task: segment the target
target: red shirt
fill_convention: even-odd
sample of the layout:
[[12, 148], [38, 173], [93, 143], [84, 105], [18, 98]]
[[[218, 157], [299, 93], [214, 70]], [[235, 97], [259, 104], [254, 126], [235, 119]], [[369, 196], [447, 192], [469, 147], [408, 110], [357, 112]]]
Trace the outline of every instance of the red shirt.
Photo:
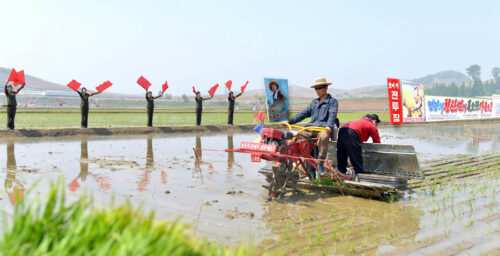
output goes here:
[[376, 126], [371, 119], [364, 117], [363, 118], [349, 122], [343, 126], [341, 127], [344, 128], [350, 128], [354, 130], [358, 135], [361, 142], [366, 142], [370, 136], [371, 136], [374, 143], [381, 143], [378, 131]]

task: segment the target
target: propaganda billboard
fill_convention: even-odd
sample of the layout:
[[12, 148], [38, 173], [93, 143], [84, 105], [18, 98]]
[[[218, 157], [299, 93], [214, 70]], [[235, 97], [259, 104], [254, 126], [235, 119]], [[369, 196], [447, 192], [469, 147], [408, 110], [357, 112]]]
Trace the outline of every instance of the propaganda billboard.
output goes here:
[[500, 95], [493, 95], [493, 111], [492, 116], [495, 117], [500, 117]]
[[489, 118], [493, 117], [493, 101], [485, 99], [460, 98], [456, 97], [429, 96], [425, 96], [425, 117], [427, 122], [451, 120], [460, 120], [484, 118]]
[[277, 122], [284, 121], [288, 120], [289, 112], [288, 80], [284, 79], [279, 79], [265, 78], [264, 81], [266, 97], [266, 101], [268, 114], [268, 118], [269, 122]]
[[403, 122], [403, 115], [401, 101], [401, 97], [400, 80], [398, 79], [391, 78], [387, 78], [387, 82], [388, 94], [389, 104], [390, 118], [391, 124], [402, 124]]
[[402, 107], [402, 114], [404, 123], [411, 122], [425, 122], [424, 92], [423, 84], [407, 81], [401, 80]]

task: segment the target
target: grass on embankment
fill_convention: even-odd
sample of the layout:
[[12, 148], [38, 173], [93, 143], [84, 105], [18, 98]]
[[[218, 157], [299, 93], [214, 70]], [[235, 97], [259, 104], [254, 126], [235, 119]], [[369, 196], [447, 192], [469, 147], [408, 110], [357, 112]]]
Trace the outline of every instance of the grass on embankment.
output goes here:
[[188, 227], [182, 223], [164, 221], [160, 222], [154, 220], [154, 213], [143, 214], [140, 209], [135, 209], [129, 204], [118, 206], [112, 206], [102, 209], [95, 208], [91, 199], [87, 196], [82, 196], [75, 202], [67, 204], [63, 187], [59, 184], [51, 187], [46, 200], [33, 200], [30, 204], [22, 200], [15, 206], [14, 213], [7, 222], [4, 214], [4, 233], [0, 235], [0, 255], [29, 255], [33, 256], [44, 255], [132, 255], [136, 256], [147, 255], [251, 255], [250, 251], [242, 246], [232, 249], [217, 243], [213, 243], [193, 237], [187, 233]]
[[[80, 113], [76, 111], [64, 113], [55, 113], [51, 111], [40, 113], [31, 113], [19, 111], [16, 115], [15, 122], [16, 129], [58, 128], [75, 128], [80, 127]], [[135, 127], [146, 126], [147, 120], [146, 111], [131, 113], [103, 113], [90, 109], [88, 124], [89, 128], [96, 127], [108, 128], [113, 127]], [[196, 119], [194, 111], [183, 113], [169, 113], [160, 111], [156, 111], [154, 115], [153, 124], [155, 126], [195, 125]], [[221, 112], [207, 112], [202, 115], [202, 125], [223, 125], [227, 124], [227, 113]], [[257, 124], [257, 120], [253, 118], [254, 112], [235, 112], [234, 119], [234, 124]], [[338, 116], [342, 124], [343, 123], [360, 118], [367, 113], [339, 113]], [[6, 123], [7, 115], [4, 113], [0, 113], [0, 129], [6, 129]], [[383, 122], [389, 122], [389, 114], [385, 114], [380, 117]], [[304, 122], [308, 122], [307, 118]]]

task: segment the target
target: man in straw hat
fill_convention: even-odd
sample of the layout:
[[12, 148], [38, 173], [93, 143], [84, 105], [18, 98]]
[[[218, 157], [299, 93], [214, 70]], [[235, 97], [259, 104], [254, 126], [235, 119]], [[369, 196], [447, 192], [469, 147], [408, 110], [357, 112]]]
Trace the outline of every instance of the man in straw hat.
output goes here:
[[[319, 98], [314, 99], [308, 107], [288, 121], [291, 125], [301, 121], [307, 117], [311, 117], [311, 122], [306, 125], [307, 126], [325, 127], [328, 130], [323, 132], [311, 131], [305, 131], [298, 135], [298, 139], [318, 138], [318, 143], [319, 153], [318, 170], [320, 174], [325, 174], [324, 166], [324, 159], [326, 158], [328, 151], [328, 145], [331, 134], [334, 129], [335, 121], [337, 116], [338, 106], [338, 101], [329, 94], [327, 93], [328, 87], [331, 83], [327, 82], [325, 77], [314, 79], [314, 84], [309, 87], [314, 88]], [[311, 175], [314, 180], [316, 177], [316, 173], [312, 171]]]

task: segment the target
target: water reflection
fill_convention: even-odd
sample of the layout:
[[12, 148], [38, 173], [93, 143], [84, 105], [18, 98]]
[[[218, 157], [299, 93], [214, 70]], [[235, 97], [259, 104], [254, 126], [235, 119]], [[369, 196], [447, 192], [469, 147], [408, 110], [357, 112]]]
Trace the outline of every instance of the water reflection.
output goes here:
[[81, 140], [81, 147], [80, 166], [80, 173], [78, 177], [76, 178], [80, 178], [82, 181], [86, 181], [86, 180], [88, 173], [88, 147], [87, 136], [83, 136]]
[[146, 167], [144, 171], [139, 177], [138, 186], [137, 190], [142, 193], [147, 187], [150, 182], [149, 175], [150, 177], [150, 172], [153, 170], [154, 156], [152, 140], [152, 136], [148, 135], [146, 142], [147, 147], [146, 154], [146, 162], [145, 167]]
[[80, 163], [80, 172], [76, 178], [71, 181], [72, 182], [68, 184], [68, 189], [73, 192], [77, 191], [80, 186], [79, 182], [78, 184], [78, 179], [79, 179], [83, 182], [85, 182], [87, 178], [88, 174], [88, 145], [87, 136], [82, 134], [80, 148], [81, 146]]
[[151, 168], [153, 165], [154, 160], [154, 156], [152, 142], [152, 136], [148, 136], [147, 141], [147, 147], [146, 162], [146, 166], [147, 168]]
[[22, 200], [24, 196], [25, 189], [22, 183], [16, 177], [17, 171], [18, 173], [15, 155], [15, 144], [11, 141], [7, 141], [7, 160], [6, 164], [7, 170], [7, 174], [4, 185], [5, 190], [8, 195], [10, 200], [12, 204], [15, 204], [18, 200]]
[[201, 138], [199, 134], [196, 135], [195, 144], [195, 150], [196, 158], [194, 162], [196, 171], [197, 170], [200, 170], [200, 162], [202, 159], [202, 151], [197, 149], [201, 149]]
[[[232, 170], [235, 159], [234, 161], [234, 152], [228, 152], [228, 157], [227, 161], [228, 171]], [[233, 140], [233, 134], [228, 134], [227, 137], [227, 149], [233, 150], [234, 149]]]

